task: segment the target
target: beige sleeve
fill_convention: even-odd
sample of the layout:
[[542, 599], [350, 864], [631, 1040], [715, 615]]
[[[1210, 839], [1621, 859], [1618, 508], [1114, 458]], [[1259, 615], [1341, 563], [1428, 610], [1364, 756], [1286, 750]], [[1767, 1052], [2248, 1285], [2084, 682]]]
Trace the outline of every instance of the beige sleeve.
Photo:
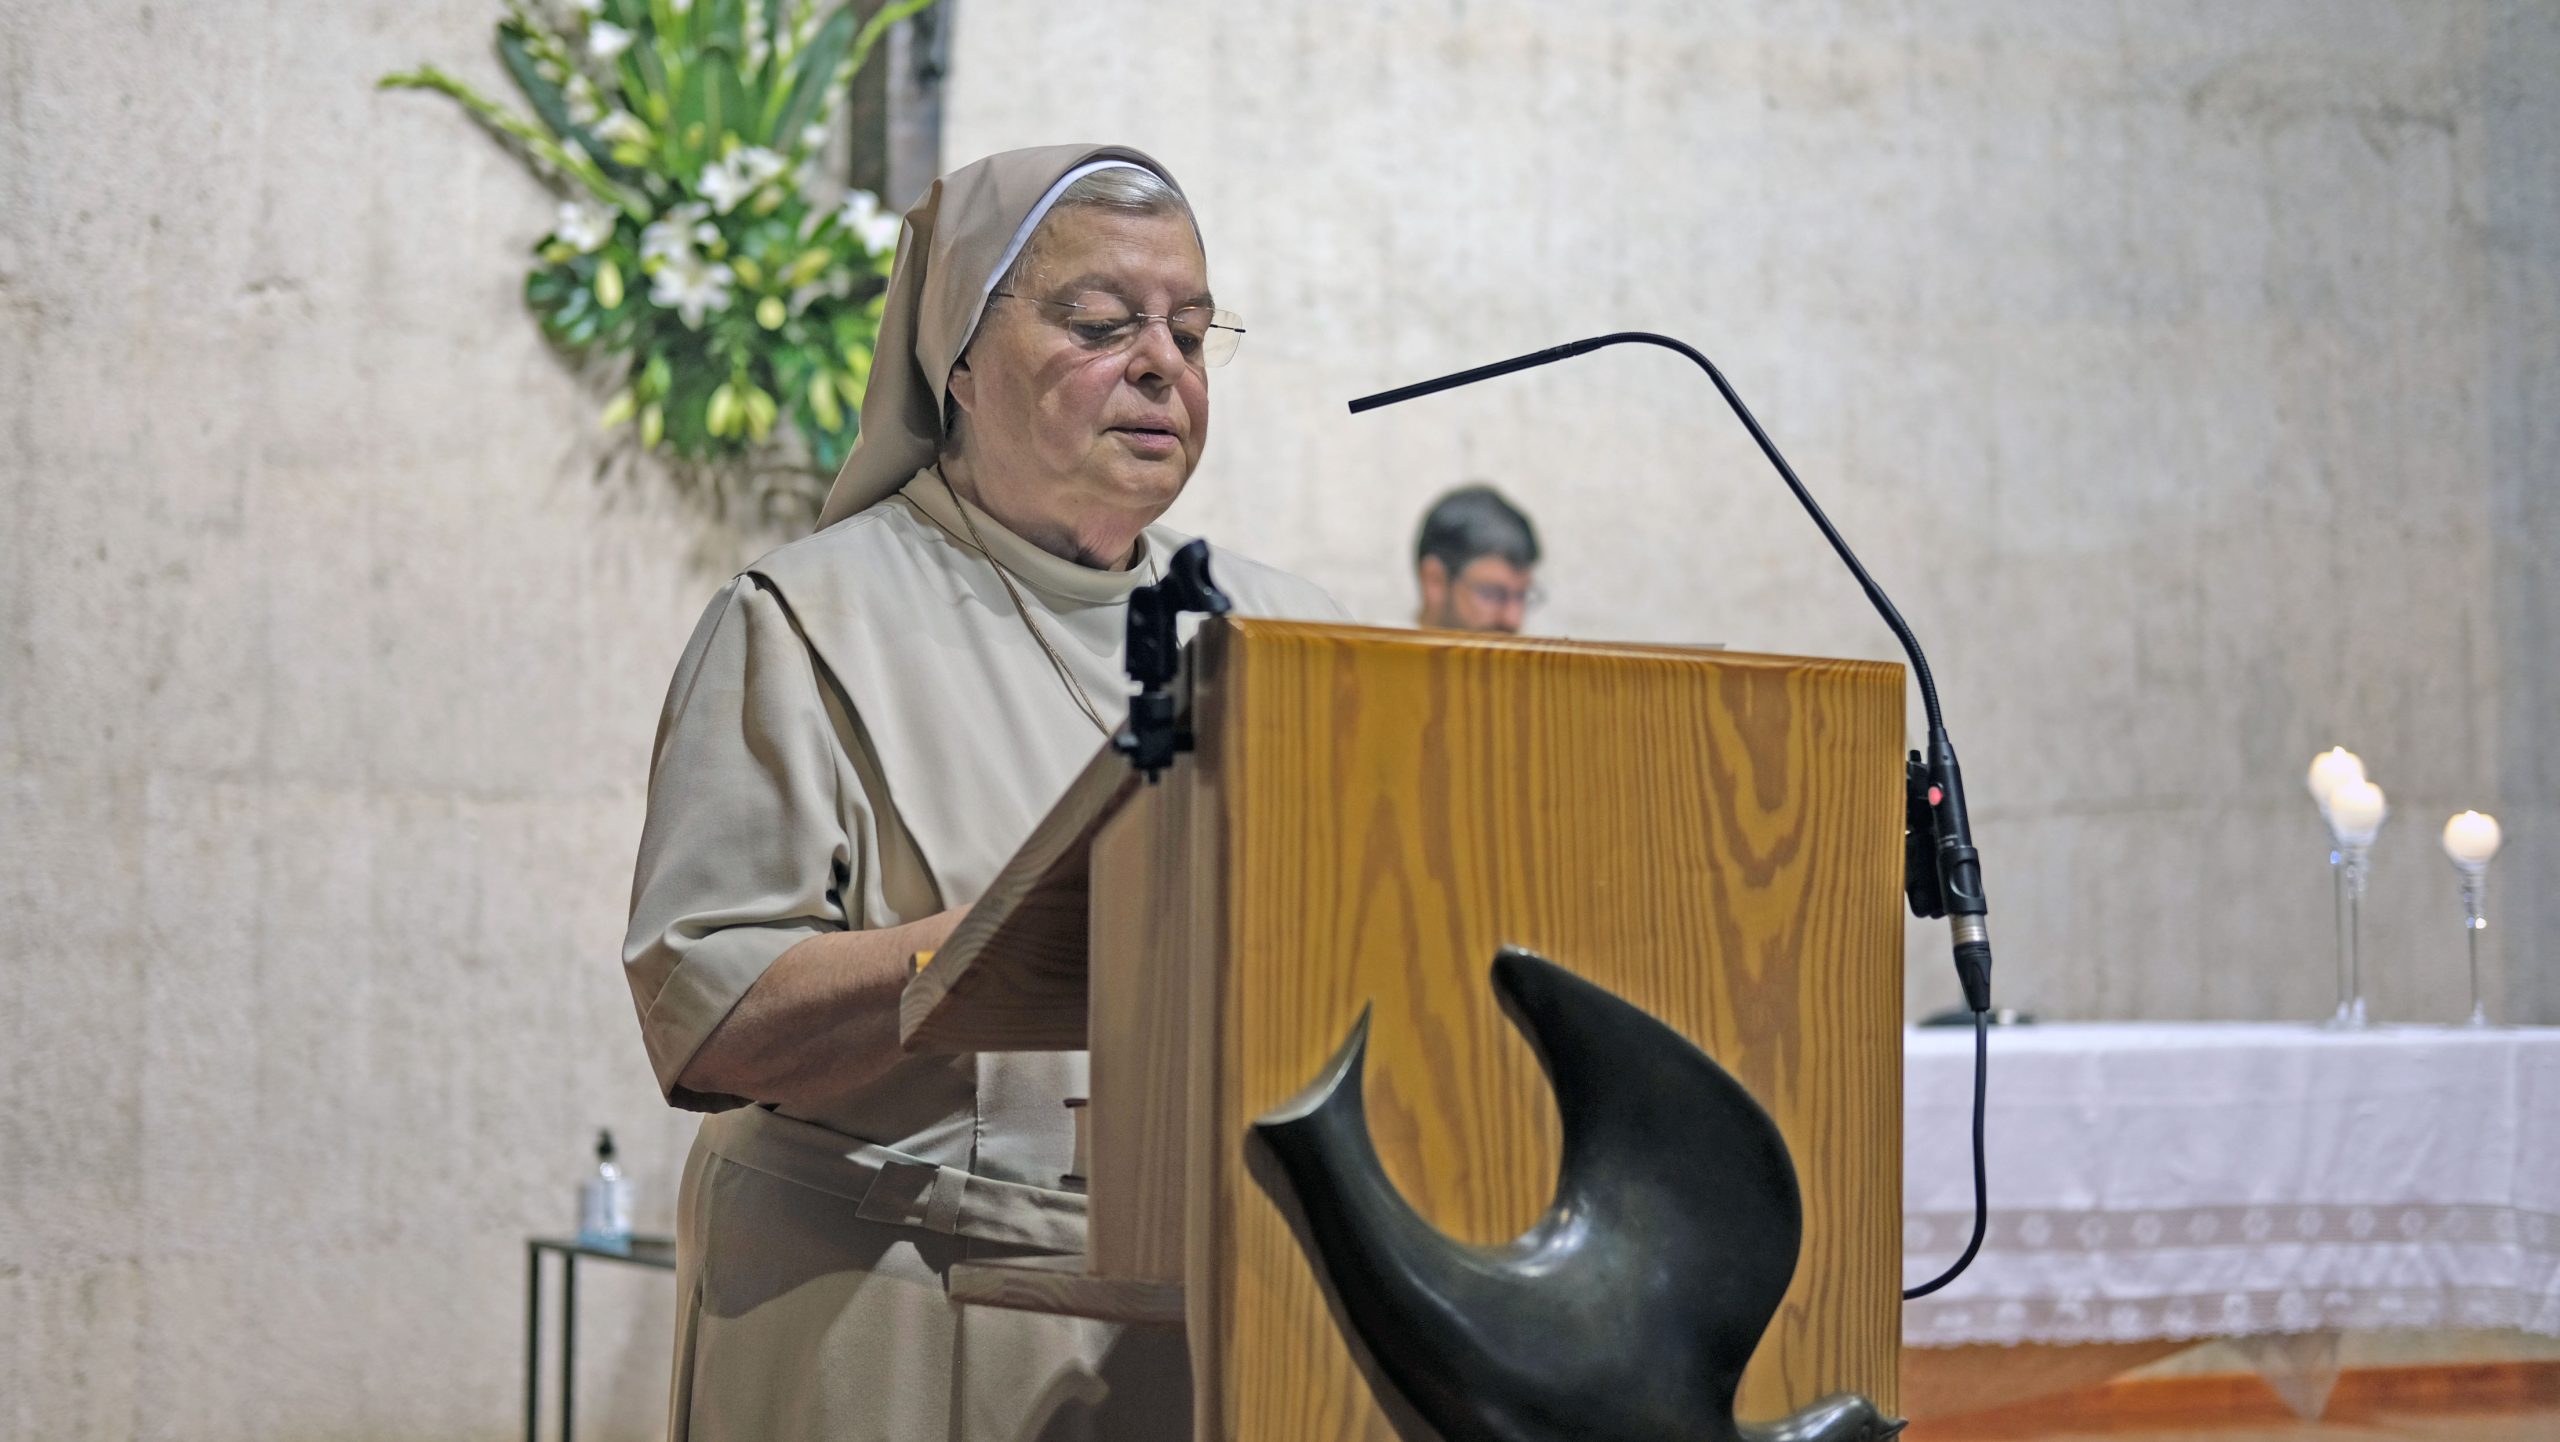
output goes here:
[[847, 928], [846, 895], [858, 895], [856, 872], [867, 860], [847, 829], [844, 750], [823, 702], [812, 656], [782, 601], [751, 577], [740, 577], [714, 598], [679, 662], [660, 721], [622, 958], [647, 1048], [662, 1091], [674, 1106], [715, 1112], [744, 1104], [744, 1098], [691, 1092], [676, 1082], [701, 1044], [775, 958], [805, 936]]

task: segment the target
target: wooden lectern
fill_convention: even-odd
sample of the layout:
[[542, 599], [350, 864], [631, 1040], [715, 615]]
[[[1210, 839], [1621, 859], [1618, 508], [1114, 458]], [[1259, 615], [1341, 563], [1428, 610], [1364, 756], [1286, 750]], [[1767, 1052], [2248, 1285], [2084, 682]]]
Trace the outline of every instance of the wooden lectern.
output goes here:
[[1787, 1138], [1804, 1192], [1805, 1244], [1793, 1285], [1750, 1368], [1739, 1410], [1762, 1419], [1844, 1390], [1896, 1409], [1900, 1305], [1902, 667], [1892, 664], [1236, 620], [1209, 623], [1192, 645], [1193, 750], [1152, 785], [1109, 750], [1097, 757], [905, 993], [901, 1026], [909, 1050], [1091, 1049], [1088, 1257], [963, 1264], [951, 1282], [959, 1300], [1187, 1328], [1203, 1442], [1394, 1442], [1282, 1216], [1244, 1171], [1245, 1126], [1304, 1087], [1371, 1004], [1370, 1129], [1397, 1186], [1440, 1229], [1469, 1242], [1507, 1241], [1546, 1208], [1558, 1173], [1557, 1117], [1544, 1077], [1486, 984], [1498, 945], [1531, 948], [1646, 1008], [1704, 1047], [1769, 1109]]

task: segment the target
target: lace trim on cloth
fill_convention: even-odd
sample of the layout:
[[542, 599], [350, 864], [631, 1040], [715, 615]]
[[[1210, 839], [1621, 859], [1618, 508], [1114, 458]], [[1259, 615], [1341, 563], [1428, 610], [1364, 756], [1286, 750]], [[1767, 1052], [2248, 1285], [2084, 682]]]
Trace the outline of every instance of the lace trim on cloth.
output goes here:
[[[2560, 1337], [2560, 1215], [2495, 1205], [2286, 1204], [2119, 1211], [1994, 1210], [1984, 1255], [1999, 1262], [1945, 1294], [1905, 1306], [1904, 1341], [1914, 1346], [2186, 1340], [2271, 1333], [2503, 1327]], [[1909, 1215], [1904, 1234], [1907, 1272], [1925, 1276], [1951, 1259], [1970, 1231], [1971, 1213], [1949, 1211]]]

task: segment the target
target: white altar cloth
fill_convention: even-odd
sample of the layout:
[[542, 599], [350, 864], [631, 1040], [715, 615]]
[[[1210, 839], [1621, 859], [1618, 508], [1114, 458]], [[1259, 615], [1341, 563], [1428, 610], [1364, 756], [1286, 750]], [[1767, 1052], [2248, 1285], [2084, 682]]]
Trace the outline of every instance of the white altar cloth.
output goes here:
[[[1993, 1031], [1987, 1132], [1992, 1219], [1983, 1254], [1957, 1283], [1904, 1307], [1908, 1346], [2129, 1341], [2417, 1328], [2513, 1328], [2560, 1336], [2560, 1028], [2488, 1029], [2382, 1027], [2355, 1034], [2273, 1024], [2030, 1025]], [[1972, 1225], [1969, 1137], [1973, 1037], [1970, 1029], [1913, 1029], [1906, 1034], [1905, 1284], [1936, 1276], [1960, 1251]]]

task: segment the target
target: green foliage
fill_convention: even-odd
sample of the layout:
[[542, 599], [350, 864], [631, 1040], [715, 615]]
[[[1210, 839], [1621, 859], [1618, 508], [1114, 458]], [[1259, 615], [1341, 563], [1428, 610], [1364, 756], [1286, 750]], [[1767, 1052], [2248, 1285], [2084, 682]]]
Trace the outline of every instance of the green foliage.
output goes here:
[[850, 82], [888, 27], [936, 0], [891, 0], [864, 23], [850, 4], [807, 0], [504, 0], [495, 46], [527, 109], [509, 109], [431, 65], [381, 78], [381, 86], [448, 95], [563, 196], [555, 226], [537, 245], [523, 294], [547, 337], [575, 358], [602, 361], [619, 379], [601, 422], [672, 463], [669, 474], [715, 513], [784, 523], [810, 519], [855, 436], [899, 224], [866, 192], [841, 193], [811, 173]]

